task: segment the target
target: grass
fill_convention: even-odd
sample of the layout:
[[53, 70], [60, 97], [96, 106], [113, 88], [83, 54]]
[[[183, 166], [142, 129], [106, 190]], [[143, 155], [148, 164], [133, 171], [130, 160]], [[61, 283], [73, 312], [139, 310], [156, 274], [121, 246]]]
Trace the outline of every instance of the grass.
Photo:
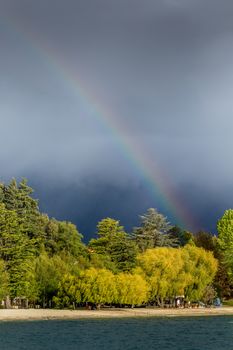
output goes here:
[[231, 299], [223, 301], [223, 305], [226, 306], [233, 306], [233, 299]]

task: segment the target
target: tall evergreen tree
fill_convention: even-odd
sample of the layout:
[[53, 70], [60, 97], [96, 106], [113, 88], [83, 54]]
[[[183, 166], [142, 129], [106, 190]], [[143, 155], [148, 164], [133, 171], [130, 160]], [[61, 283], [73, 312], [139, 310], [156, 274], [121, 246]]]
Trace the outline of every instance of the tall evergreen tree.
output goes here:
[[106, 265], [105, 267], [107, 267], [115, 271], [128, 271], [135, 267], [136, 262], [137, 248], [135, 243], [124, 230], [123, 226], [120, 226], [119, 221], [109, 218], [107, 218], [100, 221], [97, 226], [97, 233], [99, 237], [96, 239], [92, 239], [89, 243], [89, 250], [94, 253], [98, 254], [102, 256], [108, 256], [108, 259], [105, 259]]
[[173, 237], [169, 234], [169, 230], [172, 228], [166, 217], [161, 214], [154, 208], [150, 208], [144, 215], [140, 216], [141, 222], [141, 226], [134, 228], [133, 235], [134, 238], [141, 251], [145, 251], [147, 249], [156, 247], [169, 246], [177, 246], [177, 239]]
[[19, 219], [17, 213], [13, 210], [8, 210], [2, 202], [0, 205], [0, 258], [4, 261], [9, 278], [9, 289], [11, 297], [15, 297], [26, 294], [26, 286], [27, 284], [29, 271], [31, 270], [33, 260], [35, 255], [36, 249], [34, 241], [30, 240], [25, 232], [23, 224]]
[[2, 200], [8, 210], [13, 210], [17, 213], [19, 220], [23, 223], [25, 232], [26, 232], [29, 238], [33, 238], [39, 242], [42, 239], [43, 233], [41, 230], [40, 219], [40, 214], [38, 205], [38, 201], [32, 197], [33, 189], [27, 185], [27, 179], [22, 179], [18, 186], [16, 179], [12, 179], [9, 185], [4, 185], [3, 190], [3, 200]]

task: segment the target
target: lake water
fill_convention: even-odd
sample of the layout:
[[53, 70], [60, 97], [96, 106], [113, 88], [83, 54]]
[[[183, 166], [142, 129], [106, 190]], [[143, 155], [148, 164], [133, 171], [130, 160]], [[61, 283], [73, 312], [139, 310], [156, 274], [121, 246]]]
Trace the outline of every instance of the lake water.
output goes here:
[[58, 321], [4, 322], [0, 322], [0, 350], [35, 350], [44, 349], [55, 350], [86, 349], [91, 350], [116, 349], [133, 350], [137, 349], [180, 350], [233, 350], [233, 316], [221, 316], [219, 317], [193, 317], [185, 318], [181, 317], [159, 318], [106, 319], [92, 320]]

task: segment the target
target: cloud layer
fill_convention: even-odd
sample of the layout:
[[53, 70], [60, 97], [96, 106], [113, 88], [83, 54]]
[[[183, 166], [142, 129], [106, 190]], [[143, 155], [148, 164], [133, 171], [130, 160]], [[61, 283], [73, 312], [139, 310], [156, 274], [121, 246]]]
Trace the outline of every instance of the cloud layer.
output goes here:
[[[155, 163], [159, 162], [171, 186], [175, 189], [178, 197], [189, 210], [197, 223], [195, 229], [204, 228], [213, 230], [216, 220], [232, 203], [229, 193], [233, 186], [233, 166], [231, 160], [233, 121], [232, 117], [233, 51], [233, 2], [226, 0], [185, 1], [181, 0], [151, 1], [126, 0], [112, 1], [103, 0], [57, 1], [2, 0], [0, 4], [1, 21], [0, 28], [0, 117], [1, 127], [0, 150], [1, 178], [6, 181], [12, 177], [26, 176], [35, 186], [43, 208], [53, 215], [68, 216], [77, 223], [81, 222], [82, 230], [93, 231], [94, 222], [106, 214], [119, 217], [128, 228], [140, 212], [148, 206], [156, 206], [166, 211], [161, 205], [160, 198], [151, 198], [144, 178], [130, 162], [120, 139], [104, 121], [107, 117], [111, 125], [118, 124], [118, 129]], [[59, 198], [59, 205], [54, 205], [55, 191], [61, 185], [65, 199]]]

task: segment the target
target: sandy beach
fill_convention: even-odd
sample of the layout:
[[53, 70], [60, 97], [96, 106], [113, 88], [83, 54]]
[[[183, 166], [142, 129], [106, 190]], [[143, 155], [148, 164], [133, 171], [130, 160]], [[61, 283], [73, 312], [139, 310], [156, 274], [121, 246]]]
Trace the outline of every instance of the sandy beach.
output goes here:
[[102, 318], [112, 318], [135, 317], [158, 317], [201, 316], [233, 315], [233, 307], [223, 307], [219, 308], [210, 308], [188, 309], [157, 309], [148, 308], [142, 309], [138, 308], [134, 309], [112, 309], [90, 310], [65, 310], [43, 309], [0, 309], [0, 321], [13, 321], [20, 320], [24, 321], [35, 320], [51, 320], [55, 319], [60, 320], [91, 318], [91, 319]]

